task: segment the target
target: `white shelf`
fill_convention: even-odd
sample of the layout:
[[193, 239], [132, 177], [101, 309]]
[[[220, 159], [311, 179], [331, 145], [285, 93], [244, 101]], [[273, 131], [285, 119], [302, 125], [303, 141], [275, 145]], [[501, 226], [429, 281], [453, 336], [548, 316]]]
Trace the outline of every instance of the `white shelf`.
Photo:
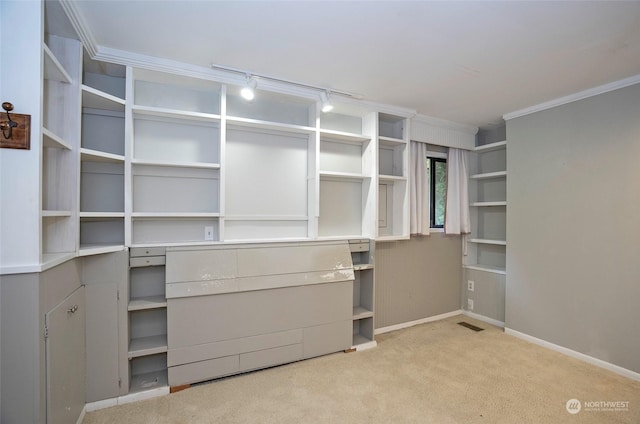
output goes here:
[[351, 181], [356, 180], [362, 180], [370, 177], [365, 176], [361, 174], [341, 172], [334, 172], [320, 171], [319, 175], [321, 179], [342, 180], [347, 180]]
[[167, 305], [167, 299], [163, 296], [150, 296], [148, 297], [134, 298], [130, 299], [128, 306], [128, 311], [135, 311], [152, 309], [165, 308]]
[[69, 217], [72, 215], [71, 211], [63, 210], [43, 210], [42, 213], [42, 217]]
[[220, 213], [214, 212], [185, 213], [179, 212], [135, 212], [130, 215], [134, 218], [204, 218], [213, 217], [215, 218], [220, 217]]
[[306, 221], [310, 218], [308, 216], [300, 215], [232, 215], [230, 216], [225, 216], [225, 221]]
[[355, 271], [361, 271], [370, 269], [374, 269], [374, 265], [372, 264], [359, 264], [357, 265], [353, 265], [354, 272]]
[[199, 112], [195, 112], [162, 108], [146, 106], [134, 105], [132, 108], [134, 115], [143, 115], [161, 117], [183, 119], [208, 122], [220, 122], [220, 115]]
[[501, 141], [487, 144], [479, 146], [476, 146], [474, 149], [475, 152], [482, 153], [503, 149], [507, 147], [507, 143], [505, 139], [504, 141]]
[[216, 169], [220, 169], [220, 163], [189, 162], [175, 162], [153, 161], [149, 160], [133, 159], [131, 163], [135, 165], [157, 166], [164, 167], [172, 167], [195, 168]]
[[470, 206], [475, 207], [489, 207], [502, 206], [506, 206], [508, 202], [504, 201], [492, 201], [488, 202], [474, 202], [470, 204]]
[[382, 181], [407, 181], [407, 177], [402, 176], [386, 175], [381, 175], [383, 174], [379, 175], [379, 180]]
[[130, 340], [128, 355], [129, 359], [138, 357], [151, 355], [159, 353], [167, 353], [167, 334], [159, 335], [139, 338]]
[[75, 252], [58, 252], [54, 253], [43, 253], [42, 256], [41, 271], [45, 271], [47, 269], [51, 268], [67, 261], [75, 257]]
[[496, 274], [506, 275], [506, 271], [505, 269], [500, 267], [492, 266], [477, 264], [472, 264], [470, 265], [463, 265], [464, 268], [469, 269], [476, 270], [493, 273]]
[[388, 137], [380, 136], [379, 135], [378, 140], [379, 145], [391, 147], [394, 147], [402, 145], [406, 145], [407, 143], [406, 141], [402, 139]]
[[474, 239], [470, 239], [467, 241], [471, 243], [482, 244], [501, 245], [506, 246], [506, 241], [500, 240], [486, 239], [472, 238]]
[[57, 148], [62, 149], [71, 150], [71, 145], [58, 136], [48, 129], [42, 126], [43, 143], [43, 147], [52, 148]]
[[235, 117], [228, 117], [227, 120], [228, 125], [233, 125], [241, 127], [246, 127], [279, 131], [303, 134], [309, 134], [313, 133], [317, 130], [311, 127], [296, 125], [265, 121], [247, 118]]
[[123, 244], [108, 244], [91, 244], [81, 245], [78, 252], [78, 256], [88, 256], [107, 253], [122, 251], [126, 248]]
[[82, 95], [82, 108], [89, 108], [114, 111], [125, 111], [125, 102], [124, 100], [86, 85], [81, 85]]
[[80, 148], [81, 160], [84, 161], [102, 162], [113, 163], [124, 163], [125, 158], [121, 155], [113, 154], [85, 148]]
[[373, 311], [367, 309], [359, 306], [354, 306], [353, 309], [353, 320], [357, 320], [367, 318], [373, 317]]
[[372, 138], [364, 135], [344, 132], [338, 131], [321, 129], [320, 134], [322, 140], [343, 142], [355, 144], [361, 144], [371, 139]]
[[124, 212], [80, 212], [79, 215], [80, 218], [123, 218], [124, 216]]
[[70, 84], [72, 80], [70, 76], [46, 44], [43, 44], [44, 60], [44, 77], [46, 80], [57, 81]]
[[469, 177], [472, 179], [480, 179], [499, 178], [508, 176], [506, 171], [498, 171], [496, 172], [485, 173], [472, 175]]

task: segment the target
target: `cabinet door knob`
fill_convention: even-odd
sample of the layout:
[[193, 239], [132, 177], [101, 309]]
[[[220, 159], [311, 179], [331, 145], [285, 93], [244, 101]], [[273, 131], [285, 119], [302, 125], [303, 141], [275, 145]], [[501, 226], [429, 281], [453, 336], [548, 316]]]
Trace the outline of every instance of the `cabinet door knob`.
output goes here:
[[70, 308], [66, 310], [68, 311], [66, 312], [71, 313], [75, 313], [78, 309], [78, 305], [75, 305]]

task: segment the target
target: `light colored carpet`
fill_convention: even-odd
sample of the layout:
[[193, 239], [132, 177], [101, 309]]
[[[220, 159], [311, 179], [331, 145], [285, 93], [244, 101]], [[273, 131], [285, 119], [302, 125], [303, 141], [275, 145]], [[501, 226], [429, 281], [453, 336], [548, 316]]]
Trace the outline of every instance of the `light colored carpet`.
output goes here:
[[[640, 383], [563, 355], [504, 334], [501, 330], [464, 316], [452, 318], [377, 336], [378, 348], [349, 354], [339, 353], [283, 366], [219, 380], [167, 396], [92, 412], [86, 415], [84, 424], [141, 423], [209, 423], [442, 423], [537, 423], [640, 423]], [[615, 401], [628, 402], [628, 411], [586, 410], [586, 402]], [[566, 402], [574, 398], [582, 401], [582, 410], [575, 415], [567, 413]], [[455, 323], [466, 320], [487, 330], [477, 333]]]

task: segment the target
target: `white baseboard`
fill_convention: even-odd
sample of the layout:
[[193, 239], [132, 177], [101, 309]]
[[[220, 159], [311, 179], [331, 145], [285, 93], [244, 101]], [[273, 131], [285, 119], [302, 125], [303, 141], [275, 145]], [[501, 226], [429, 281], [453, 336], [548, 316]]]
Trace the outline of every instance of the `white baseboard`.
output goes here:
[[491, 318], [472, 312], [464, 310], [462, 313], [464, 315], [493, 325], [498, 327], [503, 328], [505, 327], [505, 323], [501, 321]]
[[139, 401], [153, 398], [161, 396], [168, 395], [170, 391], [169, 387], [162, 387], [154, 389], [135, 393], [134, 393], [114, 398], [88, 403], [85, 406], [86, 413], [110, 407]]
[[380, 328], [374, 330], [374, 334], [381, 334], [402, 329], [411, 327], [417, 325], [440, 320], [459, 315], [464, 311], [461, 310], [456, 310], [454, 311], [418, 320], [403, 323]]
[[599, 359], [593, 357], [567, 348], [517, 331], [509, 328], [505, 328], [505, 333], [509, 335], [513, 336], [532, 343], [555, 351], [577, 359], [626, 377], [636, 381], [640, 381], [640, 373], [635, 372]]

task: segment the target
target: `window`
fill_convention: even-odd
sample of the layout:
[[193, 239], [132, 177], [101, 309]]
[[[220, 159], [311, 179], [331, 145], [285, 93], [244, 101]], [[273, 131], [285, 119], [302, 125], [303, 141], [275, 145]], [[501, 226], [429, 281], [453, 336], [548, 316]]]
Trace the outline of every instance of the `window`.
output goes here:
[[427, 167], [429, 175], [430, 187], [430, 228], [443, 228], [445, 212], [446, 200], [447, 170], [446, 159], [441, 157], [427, 157]]

